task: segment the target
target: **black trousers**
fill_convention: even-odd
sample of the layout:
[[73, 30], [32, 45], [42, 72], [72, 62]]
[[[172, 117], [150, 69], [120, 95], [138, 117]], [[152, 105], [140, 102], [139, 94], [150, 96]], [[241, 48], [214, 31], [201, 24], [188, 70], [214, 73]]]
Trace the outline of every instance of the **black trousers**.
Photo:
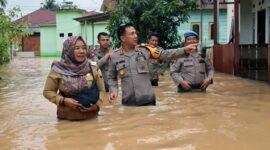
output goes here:
[[104, 83], [106, 92], [109, 92], [109, 86], [105, 81]]
[[184, 90], [181, 85], [178, 86], [178, 90], [177, 90], [179, 93], [192, 91], [193, 92], [205, 92], [206, 90], [207, 89], [202, 89], [200, 88], [202, 84], [194, 84], [189, 86], [192, 87], [188, 90]]

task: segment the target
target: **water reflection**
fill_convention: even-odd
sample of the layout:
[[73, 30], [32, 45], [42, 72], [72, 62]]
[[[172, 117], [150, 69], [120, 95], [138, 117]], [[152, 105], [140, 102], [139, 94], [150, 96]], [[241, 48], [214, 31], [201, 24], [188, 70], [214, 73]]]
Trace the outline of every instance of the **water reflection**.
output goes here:
[[100, 114], [96, 119], [78, 122], [62, 121], [57, 120], [55, 112], [56, 107], [42, 96], [42, 92], [45, 80], [48, 73], [52, 58], [15, 58], [9, 65], [1, 66], [1, 75], [4, 79], [0, 81], [0, 149], [103, 149], [107, 150], [130, 149], [186, 150], [216, 150], [239, 149], [252, 150], [257, 149], [264, 150], [268, 150], [270, 146], [268, 140], [270, 137], [270, 86], [264, 83], [243, 79], [222, 74], [216, 74], [214, 84], [208, 89], [207, 93], [191, 93], [179, 94], [175, 92], [176, 88], [168, 74], [161, 78], [160, 86], [155, 89], [158, 99], [157, 106], [143, 107], [127, 107], [121, 106], [120, 101], [113, 105], [106, 103], [102, 106]]

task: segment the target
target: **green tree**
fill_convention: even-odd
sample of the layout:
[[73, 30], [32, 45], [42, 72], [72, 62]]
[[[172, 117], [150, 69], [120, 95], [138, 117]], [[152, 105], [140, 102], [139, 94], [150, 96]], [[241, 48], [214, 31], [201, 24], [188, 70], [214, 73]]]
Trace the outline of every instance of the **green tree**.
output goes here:
[[1, 15], [4, 11], [4, 7], [5, 8], [7, 4], [7, 0], [0, 0], [0, 13]]
[[0, 18], [0, 65], [4, 63], [6, 63], [10, 61], [9, 52], [9, 48], [10, 48], [12, 44], [16, 43], [16, 41], [17, 37], [22, 36], [26, 36], [30, 34], [30, 33], [22, 31], [22, 30], [20, 29], [25, 28], [28, 26], [27, 22], [23, 22], [19, 24], [16, 24], [12, 22], [13, 19], [17, 17], [17, 15], [20, 11], [20, 9], [18, 8], [13, 8], [12, 10], [8, 11], [7, 15], [5, 12], [1, 13]]
[[55, 10], [60, 8], [60, 7], [56, 2], [55, 0], [45, 0], [44, 3], [40, 3], [43, 5], [42, 8], [50, 10]]
[[107, 27], [112, 37], [112, 41], [114, 46], [119, 46], [119, 41], [117, 38], [117, 28], [120, 24], [125, 23], [130, 23], [134, 24], [137, 30], [138, 34], [139, 42], [145, 42], [147, 39], [147, 35], [151, 32], [155, 32], [159, 33], [160, 37], [160, 46], [166, 48], [170, 48], [175, 47], [180, 45], [181, 40], [177, 32], [177, 30], [180, 26], [181, 23], [187, 22], [189, 18], [188, 11], [196, 8], [196, 0], [155, 0], [154, 2], [150, 0], [123, 0], [120, 2], [116, 3], [115, 8], [111, 13], [112, 14]]

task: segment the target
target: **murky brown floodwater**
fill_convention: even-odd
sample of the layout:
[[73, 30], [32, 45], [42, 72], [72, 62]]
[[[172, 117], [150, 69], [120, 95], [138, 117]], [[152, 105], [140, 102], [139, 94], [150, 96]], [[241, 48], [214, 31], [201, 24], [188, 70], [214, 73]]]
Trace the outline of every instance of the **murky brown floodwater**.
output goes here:
[[120, 101], [113, 105], [106, 103], [101, 107], [100, 115], [96, 119], [78, 122], [64, 121], [57, 120], [55, 112], [57, 107], [42, 96], [43, 86], [53, 58], [15, 58], [9, 65], [1, 66], [0, 73], [4, 79], [0, 81], [0, 149], [62, 149], [125, 150], [129, 149], [148, 150], [152, 149], [165, 150], [270, 150], [270, 86], [264, 83], [238, 78], [222, 74], [216, 74], [214, 84], [208, 89], [207, 93], [196, 93], [176, 94], [176, 88], [167, 72], [166, 76], [161, 78], [160, 86], [155, 89], [158, 99], [157, 106], [145, 107], [129, 107], [121, 106]]

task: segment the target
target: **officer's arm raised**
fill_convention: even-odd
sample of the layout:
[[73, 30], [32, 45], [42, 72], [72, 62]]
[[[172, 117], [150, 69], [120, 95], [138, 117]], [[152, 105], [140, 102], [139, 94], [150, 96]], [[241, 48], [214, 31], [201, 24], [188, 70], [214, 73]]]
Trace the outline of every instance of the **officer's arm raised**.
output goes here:
[[106, 55], [101, 58], [102, 59], [97, 60], [97, 64], [99, 68], [103, 67], [103, 65], [111, 60], [111, 56], [113, 52], [113, 50], [110, 50]]
[[191, 44], [187, 46], [182, 48], [173, 49], [169, 49], [161, 51], [160, 58], [158, 58], [162, 60], [166, 60], [170, 59], [169, 60], [178, 58], [186, 56], [185, 55], [185, 54], [194, 52], [196, 49], [198, 45], [199, 44]]
[[174, 58], [177, 58], [185, 56], [185, 53], [190, 53], [194, 52], [198, 45], [199, 44], [191, 44], [187, 46], [182, 48], [172, 49], [165, 50], [159, 47], [160, 48], [154, 48], [148, 45], [141, 45], [141, 47], [143, 47], [147, 49], [149, 51], [150, 55], [153, 59], [157, 59], [166, 60], [166, 61], [170, 60]]

